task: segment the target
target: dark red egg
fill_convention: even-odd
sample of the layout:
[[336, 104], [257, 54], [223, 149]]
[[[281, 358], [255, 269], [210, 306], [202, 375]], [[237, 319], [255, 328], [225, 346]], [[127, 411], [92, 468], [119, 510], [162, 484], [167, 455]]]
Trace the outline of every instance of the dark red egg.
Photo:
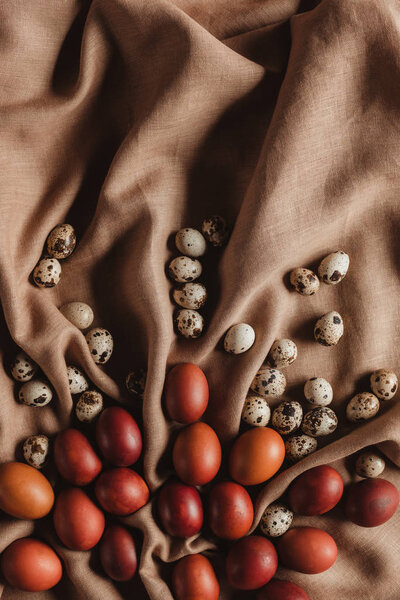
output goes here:
[[299, 527], [290, 529], [277, 541], [278, 547], [279, 557], [284, 566], [299, 572], [309, 574], [316, 574], [327, 570], [333, 565], [337, 557], [337, 547], [335, 542], [331, 536], [326, 532], [320, 529], [311, 527]]
[[85, 486], [92, 482], [100, 472], [102, 468], [102, 464], [87, 438], [79, 431], [75, 429], [68, 429], [59, 433], [55, 439], [54, 448], [54, 459], [57, 469], [62, 477], [73, 485], [80, 486]]
[[373, 527], [381, 525], [390, 519], [397, 509], [399, 502], [399, 493], [396, 487], [390, 482], [383, 479], [378, 478], [374, 479], [365, 479], [352, 485], [349, 491], [346, 502], [345, 510], [347, 518], [356, 524], [365, 527]]
[[128, 581], [134, 576], [137, 566], [137, 558], [135, 544], [131, 534], [128, 529], [119, 525], [113, 525], [106, 528], [100, 544], [100, 560], [104, 570], [109, 577], [116, 581]]
[[218, 600], [220, 588], [213, 567], [207, 558], [200, 554], [193, 554], [184, 557], [175, 565], [172, 576], [172, 585], [174, 593], [175, 600]]
[[291, 582], [277, 579], [273, 579], [263, 587], [257, 594], [256, 600], [310, 600], [308, 595], [301, 587]]
[[278, 559], [276, 551], [272, 543], [264, 537], [258, 536], [249, 536], [241, 539], [232, 546], [228, 554], [226, 561], [226, 572], [229, 583], [235, 588], [243, 590], [252, 590], [257, 589], [268, 583], [275, 573], [278, 565]]
[[338, 472], [328, 465], [319, 465], [304, 472], [295, 479], [292, 483], [289, 490], [289, 503], [293, 511], [299, 514], [311, 516], [327, 513], [330, 510], [338, 503], [342, 496], [343, 492], [343, 482], [342, 478]]
[[142, 448], [142, 437], [140, 431], [136, 422], [130, 414], [123, 408], [117, 406], [113, 406], [101, 412], [96, 425], [96, 435], [97, 443], [104, 457], [113, 465], [121, 467], [126, 467], [135, 463], [141, 454]]
[[168, 534], [176, 537], [187, 538], [199, 533], [203, 524], [203, 508], [201, 498], [195, 487], [189, 486], [177, 481], [169, 481], [162, 488], [159, 495], [157, 504], [159, 517], [163, 528]]
[[194, 364], [190, 363], [183, 363], [175, 366], [168, 374], [166, 378], [164, 392], [164, 397], [166, 409], [170, 418], [180, 423], [189, 424], [194, 422], [201, 418], [207, 407], [209, 395], [209, 389], [207, 380], [202, 370]]
[[208, 522], [215, 535], [221, 538], [231, 540], [239, 539], [248, 533], [253, 521], [254, 513], [253, 505], [250, 497], [245, 488], [234, 482], [227, 481], [216, 484], [211, 491], [208, 498]]
[[122, 516], [126, 516], [135, 512], [145, 505], [149, 498], [149, 490], [145, 482], [141, 476], [131, 469], [122, 467], [103, 472], [96, 482], [95, 489], [96, 498], [104, 510], [112, 514]]

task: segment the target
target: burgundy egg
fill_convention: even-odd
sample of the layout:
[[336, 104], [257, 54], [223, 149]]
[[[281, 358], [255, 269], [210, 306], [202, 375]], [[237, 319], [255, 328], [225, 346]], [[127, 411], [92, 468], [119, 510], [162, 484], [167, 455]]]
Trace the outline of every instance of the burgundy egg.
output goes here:
[[263, 587], [261, 588], [257, 594], [256, 600], [310, 600], [308, 595], [301, 587], [291, 582], [277, 579], [273, 579]]
[[97, 443], [104, 457], [112, 464], [116, 466], [125, 467], [129, 466], [135, 463], [141, 454], [142, 448], [142, 437], [140, 431], [136, 422], [130, 414], [123, 408], [117, 406], [113, 406], [101, 412], [96, 425], [96, 435]]
[[89, 441], [79, 430], [73, 429], [68, 429], [59, 433], [55, 439], [54, 448], [54, 461], [58, 471], [63, 478], [74, 485], [79, 486], [85, 486], [92, 482], [100, 472], [102, 468], [102, 463], [93, 449]]
[[264, 537], [258, 536], [249, 536], [241, 539], [232, 546], [228, 554], [226, 561], [226, 572], [229, 583], [235, 588], [243, 590], [252, 590], [257, 589], [268, 583], [275, 573], [278, 565], [278, 559], [276, 551], [272, 543]]
[[354, 484], [350, 488], [346, 502], [345, 510], [347, 518], [356, 524], [363, 527], [373, 527], [381, 525], [390, 519], [397, 509], [399, 502], [399, 493], [396, 487], [390, 482], [386, 480], [378, 478], [365, 479]]
[[119, 525], [113, 525], [106, 528], [100, 544], [100, 560], [104, 570], [109, 577], [116, 581], [128, 581], [134, 576], [137, 566], [137, 558], [135, 544], [131, 534], [128, 529]]
[[304, 472], [295, 479], [292, 483], [289, 490], [289, 503], [293, 511], [299, 514], [311, 516], [327, 513], [330, 510], [338, 503], [342, 496], [343, 492], [343, 480], [339, 473], [334, 469], [328, 465], [320, 465]]
[[201, 498], [195, 487], [186, 485], [178, 481], [170, 481], [165, 484], [161, 490], [159, 495], [157, 504], [159, 517], [163, 528], [169, 535], [182, 538], [187, 538], [199, 533], [203, 524], [203, 508]]

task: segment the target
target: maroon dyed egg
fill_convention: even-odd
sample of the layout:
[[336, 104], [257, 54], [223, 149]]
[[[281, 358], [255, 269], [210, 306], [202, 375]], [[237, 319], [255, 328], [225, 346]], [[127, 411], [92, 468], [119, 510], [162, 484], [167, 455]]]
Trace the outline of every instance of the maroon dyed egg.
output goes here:
[[146, 483], [141, 476], [131, 469], [121, 467], [104, 472], [97, 480], [95, 486], [95, 493], [98, 501], [104, 510], [112, 514], [120, 516], [126, 516], [135, 512], [145, 505], [149, 498], [149, 490]]
[[289, 490], [289, 503], [293, 511], [299, 514], [311, 516], [327, 513], [330, 510], [338, 503], [342, 496], [343, 492], [343, 480], [339, 473], [334, 469], [328, 465], [320, 465], [304, 472], [295, 479], [292, 483]]
[[259, 591], [255, 600], [310, 600], [308, 594], [299, 586], [291, 582], [277, 579], [273, 579], [261, 589]]
[[276, 551], [272, 543], [264, 537], [258, 536], [249, 536], [241, 539], [232, 546], [228, 554], [226, 561], [226, 572], [229, 583], [235, 588], [243, 590], [252, 590], [257, 589], [268, 583], [275, 573], [278, 565], [278, 559]]
[[116, 581], [128, 581], [134, 576], [137, 566], [137, 558], [135, 544], [131, 534], [128, 529], [119, 525], [113, 525], [106, 528], [100, 544], [100, 560], [104, 570], [109, 577]]
[[172, 481], [166, 483], [161, 490], [159, 495], [157, 504], [159, 517], [163, 528], [168, 534], [176, 537], [187, 538], [199, 533], [203, 524], [203, 508], [201, 498], [195, 487], [186, 485], [177, 481]]
[[253, 521], [254, 513], [253, 505], [249, 495], [245, 488], [234, 482], [227, 481], [216, 484], [212, 489], [209, 495], [208, 502], [208, 520], [210, 527], [215, 535], [221, 538], [231, 540], [239, 539], [248, 533]]
[[142, 446], [142, 437], [140, 431], [136, 422], [130, 414], [124, 409], [120, 407], [114, 406], [103, 411], [98, 419], [96, 427], [96, 435], [97, 443], [104, 457], [113, 465], [121, 467], [126, 467], [135, 463], [141, 454]]
[[84, 486], [92, 482], [100, 472], [102, 468], [102, 464], [87, 438], [79, 431], [75, 429], [68, 429], [59, 433], [55, 439], [54, 448], [54, 459], [57, 469], [62, 477], [73, 485], [80, 486]]
[[397, 509], [399, 502], [399, 493], [396, 487], [390, 482], [386, 480], [378, 478], [373, 478], [360, 481], [352, 485], [349, 491], [346, 503], [345, 510], [347, 518], [356, 524], [363, 527], [373, 527], [381, 525], [390, 519]]

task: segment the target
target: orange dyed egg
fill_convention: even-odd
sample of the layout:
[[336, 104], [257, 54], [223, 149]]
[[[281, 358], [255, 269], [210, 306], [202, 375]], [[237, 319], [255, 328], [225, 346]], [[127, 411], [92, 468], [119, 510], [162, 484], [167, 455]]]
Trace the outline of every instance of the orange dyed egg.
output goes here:
[[244, 486], [255, 485], [259, 484], [269, 479], [278, 471], [282, 464], [285, 456], [285, 446], [282, 437], [274, 429], [256, 427], [242, 434], [235, 442], [231, 450], [229, 461], [229, 466], [231, 477], [236, 481]]
[[54, 503], [54, 493], [50, 483], [45, 476], [36, 469], [26, 464], [17, 462], [11, 462], [0, 465], [0, 509], [12, 516], [22, 519], [32, 520], [41, 518], [49, 513]]

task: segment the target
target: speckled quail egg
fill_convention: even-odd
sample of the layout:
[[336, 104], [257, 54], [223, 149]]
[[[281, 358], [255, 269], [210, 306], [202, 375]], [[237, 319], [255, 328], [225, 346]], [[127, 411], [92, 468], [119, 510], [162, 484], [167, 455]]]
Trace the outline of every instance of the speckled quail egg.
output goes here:
[[34, 269], [33, 274], [33, 280], [35, 284], [39, 287], [44, 288], [49, 288], [53, 287], [59, 283], [62, 269], [60, 264], [58, 260], [54, 258], [42, 258], [38, 263]]
[[380, 369], [373, 372], [370, 377], [370, 383], [372, 392], [381, 400], [390, 400], [395, 395], [398, 388], [398, 379], [395, 373], [389, 370], [385, 369]]
[[229, 234], [226, 222], [224, 218], [218, 215], [214, 215], [205, 219], [202, 224], [202, 230], [203, 234], [206, 239], [212, 246], [217, 247], [222, 247], [226, 242]]
[[60, 311], [67, 320], [68, 320], [79, 329], [82, 330], [87, 329], [92, 324], [94, 317], [93, 311], [91, 307], [87, 304], [83, 302], [75, 301], [63, 305], [60, 309]]
[[47, 239], [47, 251], [49, 255], [57, 259], [64, 259], [70, 256], [74, 250], [76, 245], [76, 237], [74, 228], [68, 224], [59, 224], [50, 233]]
[[255, 376], [251, 384], [251, 389], [256, 393], [264, 397], [270, 398], [283, 396], [286, 386], [286, 379], [283, 373], [279, 370], [267, 367], [261, 367]]
[[286, 400], [282, 402], [273, 410], [272, 417], [272, 426], [282, 435], [287, 435], [297, 430], [301, 425], [303, 414], [302, 408], [299, 402]]
[[125, 381], [127, 389], [132, 396], [139, 400], [143, 400], [147, 376], [147, 369], [140, 368], [133, 371], [128, 374]]
[[269, 423], [271, 413], [270, 408], [266, 399], [260, 396], [250, 395], [245, 400], [241, 416], [242, 420], [249, 425], [264, 427]]
[[380, 455], [373, 451], [363, 451], [358, 457], [356, 463], [356, 472], [360, 477], [371, 478], [378, 477], [384, 471], [385, 467], [385, 461]]
[[314, 327], [314, 336], [317, 342], [324, 346], [332, 346], [338, 343], [344, 332], [343, 320], [340, 314], [335, 311], [331, 311], [319, 318]]
[[285, 441], [285, 455], [287, 459], [291, 462], [296, 462], [309, 455], [316, 451], [317, 447], [317, 440], [309, 435], [302, 434], [298, 434], [291, 437]]
[[321, 406], [327, 406], [332, 402], [333, 398], [333, 390], [331, 385], [326, 379], [319, 377], [312, 377], [305, 383], [304, 388], [304, 393], [306, 400], [310, 403], [314, 405]]
[[206, 241], [202, 234], [198, 230], [191, 228], [185, 228], [178, 231], [175, 237], [175, 243], [178, 250], [180, 252], [184, 255], [195, 258], [201, 256], [205, 253], [206, 249]]
[[194, 310], [183, 309], [178, 311], [177, 310], [174, 320], [177, 332], [184, 337], [190, 339], [194, 339], [199, 337], [202, 333], [204, 326], [204, 319], [200, 313]]
[[291, 526], [293, 519], [293, 512], [283, 504], [279, 502], [274, 502], [265, 509], [260, 520], [260, 527], [262, 532], [269, 537], [278, 537], [283, 535]]
[[22, 382], [26, 382], [31, 380], [38, 370], [37, 364], [29, 357], [22, 351], [18, 352], [11, 366], [11, 374], [13, 378], [17, 381]]
[[272, 367], [280, 369], [285, 368], [292, 364], [296, 360], [298, 352], [295, 342], [289, 339], [277, 339], [273, 344], [268, 354], [267, 359], [267, 364]]
[[245, 323], [240, 323], [230, 327], [225, 336], [224, 341], [224, 348], [226, 352], [233, 354], [240, 354], [245, 352], [251, 348], [255, 340], [255, 332], [252, 326]]
[[328, 407], [323, 406], [321, 407], [317, 407], [309, 411], [305, 414], [302, 426], [303, 433], [313, 437], [318, 437], [328, 435], [332, 433], [336, 430], [338, 423], [337, 417], [334, 411]]
[[24, 458], [28, 464], [35, 468], [40, 469], [44, 466], [48, 455], [49, 447], [49, 440], [47, 436], [43, 435], [32, 435], [26, 439], [23, 445], [23, 450]]
[[90, 352], [96, 364], [105, 364], [111, 357], [113, 350], [113, 339], [111, 333], [106, 329], [97, 327], [90, 330], [85, 336]]
[[89, 383], [85, 376], [77, 367], [73, 366], [67, 366], [67, 373], [69, 384], [70, 394], [76, 394], [81, 393], [85, 391], [89, 388]]
[[346, 276], [349, 266], [349, 256], [344, 252], [339, 250], [328, 255], [322, 260], [318, 268], [318, 273], [321, 280], [325, 283], [330, 285], [334, 285], [340, 282]]
[[75, 408], [75, 413], [79, 421], [84, 422], [91, 422], [99, 415], [103, 408], [103, 398], [101, 393], [97, 391], [92, 390], [86, 391], [80, 396]]
[[368, 392], [364, 392], [355, 395], [349, 402], [346, 409], [346, 416], [349, 421], [354, 422], [362, 422], [371, 419], [378, 413], [380, 406], [379, 399], [373, 394]]
[[201, 263], [197, 259], [193, 259], [187, 256], [178, 256], [172, 260], [169, 264], [168, 271], [171, 278], [175, 281], [181, 283], [190, 282], [195, 280], [201, 275], [202, 271], [202, 267]]
[[178, 285], [174, 290], [173, 295], [174, 301], [180, 306], [187, 309], [198, 310], [205, 304], [207, 297], [205, 285], [195, 282]]
[[25, 404], [30, 406], [34, 406], [41, 407], [47, 405], [52, 399], [53, 394], [50, 386], [43, 381], [36, 379], [32, 379], [21, 386], [19, 393], [19, 400]]
[[319, 280], [316, 274], [312, 271], [308, 269], [304, 268], [295, 268], [290, 274], [290, 283], [298, 293], [302, 295], [309, 296], [314, 295], [318, 290], [320, 286]]

